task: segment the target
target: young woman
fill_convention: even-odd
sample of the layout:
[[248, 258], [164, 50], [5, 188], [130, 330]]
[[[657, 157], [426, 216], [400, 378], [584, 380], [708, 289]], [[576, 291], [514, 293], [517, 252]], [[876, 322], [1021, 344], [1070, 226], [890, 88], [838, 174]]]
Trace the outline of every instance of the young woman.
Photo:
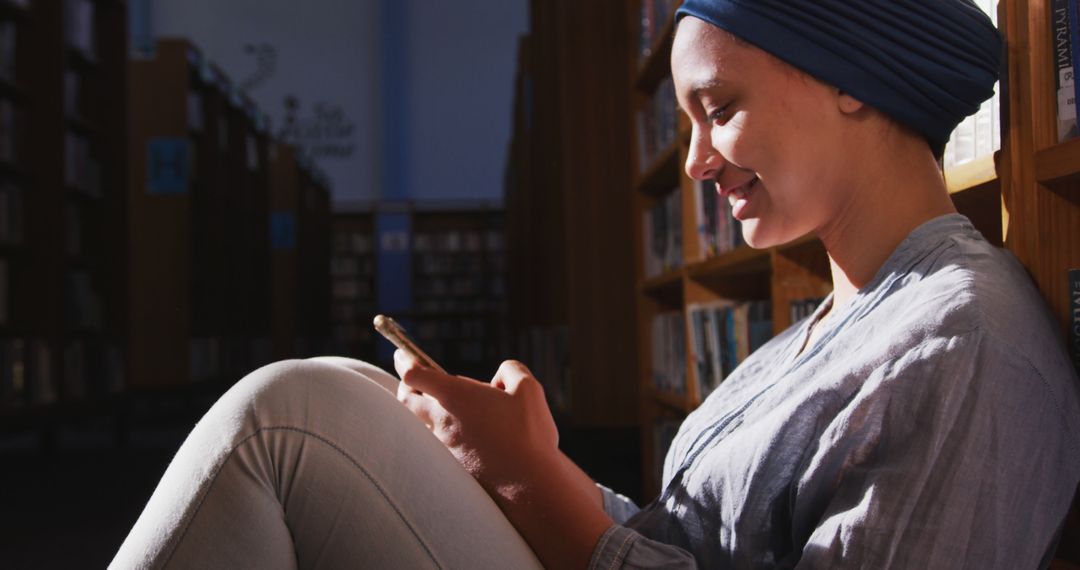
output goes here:
[[671, 54], [679, 103], [694, 125], [686, 172], [696, 179], [714, 181], [753, 247], [774, 247], [813, 231], [829, 253], [835, 290], [813, 316], [779, 335], [745, 361], [684, 423], [666, 459], [663, 494], [643, 509], [597, 485], [557, 450], [557, 434], [540, 387], [524, 365], [509, 360], [488, 384], [438, 373], [397, 354], [398, 381], [372, 366], [340, 358], [275, 363], [240, 381], [204, 418], [184, 444], [114, 562], [115, 567], [173, 567], [580, 568], [761, 568], [1028, 568], [1047, 565], [1080, 475], [1080, 411], [1077, 382], [1048, 313], [1018, 262], [986, 242], [953, 208], [935, 159], [955, 125], [991, 94], [1000, 62], [1000, 36], [968, 0], [881, 1], [689, 0], [683, 4]]

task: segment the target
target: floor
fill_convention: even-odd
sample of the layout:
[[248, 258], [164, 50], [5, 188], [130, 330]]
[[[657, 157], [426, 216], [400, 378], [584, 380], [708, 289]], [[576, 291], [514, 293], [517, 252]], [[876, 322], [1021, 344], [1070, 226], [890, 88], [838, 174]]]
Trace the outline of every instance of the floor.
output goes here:
[[[173, 454], [209, 402], [187, 402], [164, 413], [153, 405], [145, 405], [130, 414], [126, 442], [119, 444], [116, 437], [116, 421], [111, 417], [91, 417], [55, 430], [48, 440], [33, 431], [0, 433], [0, 567], [11, 569], [105, 568], [141, 511]], [[564, 430], [561, 440], [564, 450], [595, 478], [638, 499], [640, 465], [636, 430]]]

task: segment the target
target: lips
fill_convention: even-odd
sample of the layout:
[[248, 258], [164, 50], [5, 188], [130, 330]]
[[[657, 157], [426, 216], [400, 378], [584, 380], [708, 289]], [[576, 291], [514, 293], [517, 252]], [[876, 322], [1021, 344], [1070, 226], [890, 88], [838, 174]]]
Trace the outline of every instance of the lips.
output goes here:
[[745, 198], [754, 187], [759, 180], [757, 176], [755, 176], [737, 186], [725, 188], [717, 184], [718, 192], [721, 198], [726, 198], [733, 195], [737, 198]]

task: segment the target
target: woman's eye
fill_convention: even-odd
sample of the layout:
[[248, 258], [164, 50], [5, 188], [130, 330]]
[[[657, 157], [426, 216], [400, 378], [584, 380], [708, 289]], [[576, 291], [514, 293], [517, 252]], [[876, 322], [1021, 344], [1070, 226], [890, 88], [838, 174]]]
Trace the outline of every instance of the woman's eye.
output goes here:
[[710, 112], [708, 116], [710, 121], [719, 123], [723, 123], [727, 118], [727, 106], [716, 109]]

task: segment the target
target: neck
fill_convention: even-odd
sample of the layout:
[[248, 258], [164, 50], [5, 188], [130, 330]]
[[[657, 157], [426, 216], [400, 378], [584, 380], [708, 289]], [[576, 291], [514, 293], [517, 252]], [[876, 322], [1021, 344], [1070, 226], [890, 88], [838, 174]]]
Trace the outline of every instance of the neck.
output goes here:
[[955, 211], [937, 163], [921, 141], [904, 140], [883, 146], [880, 160], [866, 160], [851, 179], [854, 185], [853, 196], [828, 225], [817, 232], [829, 255], [834, 291], [833, 307], [841, 306], [871, 280], [896, 248], [915, 228], [929, 220]]

